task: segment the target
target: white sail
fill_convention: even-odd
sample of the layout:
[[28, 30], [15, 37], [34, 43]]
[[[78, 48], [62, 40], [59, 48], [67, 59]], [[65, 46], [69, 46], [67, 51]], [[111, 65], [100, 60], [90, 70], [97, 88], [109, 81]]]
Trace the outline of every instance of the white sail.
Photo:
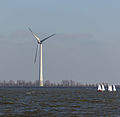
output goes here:
[[116, 91], [116, 88], [114, 84], [113, 87], [113, 91]]
[[102, 91], [105, 91], [105, 88], [103, 84], [101, 85], [102, 87]]
[[112, 86], [110, 85], [108, 85], [108, 91], [111, 92], [112, 90]]
[[102, 90], [101, 85], [99, 83], [98, 88], [97, 90], [100, 91]]

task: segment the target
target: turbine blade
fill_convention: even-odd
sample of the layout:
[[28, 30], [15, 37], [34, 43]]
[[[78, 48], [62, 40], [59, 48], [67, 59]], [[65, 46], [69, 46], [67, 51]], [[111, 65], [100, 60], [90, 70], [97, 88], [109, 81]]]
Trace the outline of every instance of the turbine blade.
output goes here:
[[55, 35], [56, 34], [53, 34], [45, 38], [40, 41], [41, 43], [51, 37]]
[[38, 48], [38, 44], [37, 44], [35, 56], [34, 63], [36, 62], [37, 54]]
[[28, 27], [29, 30], [32, 34], [37, 40], [38, 41], [40, 42], [40, 38]]

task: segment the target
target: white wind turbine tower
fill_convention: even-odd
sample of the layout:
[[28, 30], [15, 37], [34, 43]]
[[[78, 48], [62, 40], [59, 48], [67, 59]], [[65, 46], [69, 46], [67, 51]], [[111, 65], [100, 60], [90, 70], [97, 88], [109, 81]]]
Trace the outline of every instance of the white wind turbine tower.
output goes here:
[[30, 28], [28, 28], [34, 37], [36, 38], [37, 42], [37, 46], [35, 55], [34, 64], [36, 61], [38, 49], [39, 51], [39, 86], [43, 86], [43, 68], [42, 55], [42, 43], [49, 38], [55, 35], [56, 34], [53, 34], [41, 40], [40, 39]]

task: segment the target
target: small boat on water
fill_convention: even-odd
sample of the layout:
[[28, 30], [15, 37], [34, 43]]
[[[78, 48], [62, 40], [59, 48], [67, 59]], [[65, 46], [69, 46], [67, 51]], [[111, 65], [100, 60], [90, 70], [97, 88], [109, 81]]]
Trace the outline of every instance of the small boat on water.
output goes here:
[[[97, 92], [104, 92], [105, 90], [105, 88], [103, 84], [99, 84], [97, 90]], [[115, 85], [108, 85], [108, 92], [110, 92], [114, 91], [115, 93], [116, 89]]]
[[108, 85], [108, 90], [109, 92], [114, 91], [115, 93], [116, 89], [115, 85]]
[[100, 92], [106, 91], [105, 90], [105, 88], [103, 84], [101, 86], [99, 83], [97, 91]]
[[102, 89], [100, 84], [99, 83], [97, 91], [100, 92], [102, 92]]
[[103, 84], [101, 85], [102, 87], [102, 91], [105, 91], [105, 88]]
[[114, 91], [112, 89], [112, 85], [108, 85], [108, 92]]
[[116, 88], [114, 84], [113, 87], [113, 91], [116, 91]]

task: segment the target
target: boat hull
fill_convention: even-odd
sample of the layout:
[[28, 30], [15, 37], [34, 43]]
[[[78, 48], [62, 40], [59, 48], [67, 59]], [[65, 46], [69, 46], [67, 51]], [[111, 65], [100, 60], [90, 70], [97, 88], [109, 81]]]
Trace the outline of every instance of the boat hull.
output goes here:
[[97, 90], [97, 92], [104, 92], [101, 90]]

